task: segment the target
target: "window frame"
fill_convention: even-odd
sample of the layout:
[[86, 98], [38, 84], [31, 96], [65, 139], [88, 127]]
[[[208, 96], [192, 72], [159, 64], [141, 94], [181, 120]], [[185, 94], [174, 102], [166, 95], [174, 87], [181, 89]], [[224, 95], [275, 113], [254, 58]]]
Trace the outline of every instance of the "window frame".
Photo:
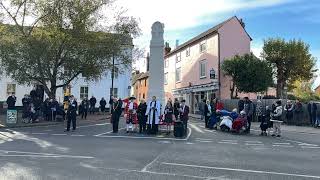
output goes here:
[[168, 83], [168, 72], [164, 73], [164, 84], [167, 85]]
[[165, 68], [168, 68], [169, 66], [169, 60], [167, 59], [165, 59]]
[[[207, 48], [207, 41], [202, 41], [201, 43], [200, 41], [199, 48], [200, 53], [206, 52]], [[204, 49], [201, 47], [206, 47]]]
[[[17, 84], [13, 83], [7, 83], [7, 89], [6, 90], [7, 96], [11, 95], [12, 93], [16, 94], [16, 92]], [[14, 88], [13, 87], [14, 91], [10, 91], [9, 93], [8, 89], [9, 91], [9, 86], [15, 87]]]
[[[118, 88], [114, 87], [113, 90], [113, 97], [118, 98]], [[110, 90], [110, 94], [111, 96], [112, 89], [111, 87]], [[115, 94], [115, 92], [116, 92], [116, 93]]]
[[176, 55], [176, 63], [182, 62], [181, 61], [181, 52], [178, 52]]
[[[181, 73], [181, 67], [178, 67], [177, 69], [176, 67], [175, 76], [176, 83], [180, 83], [181, 81], [181, 75], [182, 71]], [[180, 71], [179, 76], [179, 80], [177, 80], [178, 78], [177, 79], [178, 72], [177, 74], [178, 70]]]
[[[200, 79], [204, 79], [207, 78], [207, 63], [206, 59], [199, 61], [199, 75]], [[204, 74], [205, 75], [202, 75], [202, 65], [204, 65], [204, 72], [203, 70]]]
[[[89, 87], [87, 86], [80, 86], [80, 91], [79, 96], [80, 94], [80, 100], [83, 100], [85, 96], [88, 100], [89, 96]], [[87, 90], [87, 92], [84, 91]], [[83, 93], [82, 91], [83, 88]]]
[[186, 50], [186, 57], [189, 57], [190, 55], [190, 49], [192, 48], [188, 47]]

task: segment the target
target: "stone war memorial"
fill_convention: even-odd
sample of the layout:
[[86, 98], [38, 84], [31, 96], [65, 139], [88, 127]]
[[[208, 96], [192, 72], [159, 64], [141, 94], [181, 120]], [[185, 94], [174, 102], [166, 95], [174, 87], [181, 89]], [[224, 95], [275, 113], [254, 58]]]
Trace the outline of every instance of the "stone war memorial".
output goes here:
[[[152, 28], [152, 36], [150, 44], [150, 67], [149, 71], [150, 75], [149, 77], [148, 96], [148, 100], [151, 100], [153, 96], [156, 96], [158, 101], [160, 101], [161, 105], [164, 106], [165, 104], [164, 82], [164, 50], [163, 52], [164, 46], [164, 24], [161, 24], [163, 23], [157, 21], [157, 22], [153, 23]], [[162, 107], [162, 112], [164, 108]]]

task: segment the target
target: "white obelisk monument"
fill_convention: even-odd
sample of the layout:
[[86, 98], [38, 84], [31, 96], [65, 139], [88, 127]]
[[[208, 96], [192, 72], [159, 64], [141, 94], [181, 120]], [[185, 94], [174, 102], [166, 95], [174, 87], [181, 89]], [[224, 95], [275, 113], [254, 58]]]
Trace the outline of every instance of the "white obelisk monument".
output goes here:
[[165, 104], [164, 80], [164, 36], [163, 38], [164, 30], [164, 26], [163, 24], [159, 22], [155, 22], [152, 26], [152, 38], [150, 44], [150, 51], [149, 78], [148, 95], [148, 99], [151, 100], [152, 96], [156, 96], [158, 101], [160, 101], [162, 105], [162, 112], [163, 112]]

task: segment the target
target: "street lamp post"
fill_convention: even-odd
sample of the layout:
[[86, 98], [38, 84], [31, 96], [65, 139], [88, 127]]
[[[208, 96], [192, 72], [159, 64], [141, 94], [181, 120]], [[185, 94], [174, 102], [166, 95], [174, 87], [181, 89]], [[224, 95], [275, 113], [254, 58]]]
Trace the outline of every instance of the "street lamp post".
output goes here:
[[115, 65], [114, 54], [112, 57], [112, 66], [111, 81], [111, 87], [110, 98], [110, 100], [112, 96], [113, 98], [114, 88], [114, 77]]

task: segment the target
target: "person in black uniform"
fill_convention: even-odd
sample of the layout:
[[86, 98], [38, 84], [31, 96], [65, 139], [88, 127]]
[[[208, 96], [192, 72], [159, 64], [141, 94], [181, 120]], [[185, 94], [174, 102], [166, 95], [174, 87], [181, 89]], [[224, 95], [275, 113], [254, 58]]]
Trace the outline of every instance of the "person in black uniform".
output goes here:
[[67, 111], [67, 130], [65, 131], [70, 131], [71, 121], [72, 123], [72, 128], [73, 126], [72, 130], [75, 131], [76, 129], [76, 121], [77, 111], [76, 113], [77, 109], [77, 102], [72, 94], [70, 97], [70, 103], [69, 107]]
[[146, 115], [147, 105], [145, 101], [146, 100], [141, 100], [140, 104], [139, 104], [137, 112], [138, 116], [139, 128], [139, 133], [145, 133], [146, 131], [146, 127], [147, 115], [146, 117], [145, 113]]
[[122, 104], [123, 104], [121, 99], [117, 100], [118, 99], [114, 98], [113, 103], [112, 111], [111, 122], [113, 126], [113, 133], [118, 133], [118, 130], [119, 120], [122, 113]]

